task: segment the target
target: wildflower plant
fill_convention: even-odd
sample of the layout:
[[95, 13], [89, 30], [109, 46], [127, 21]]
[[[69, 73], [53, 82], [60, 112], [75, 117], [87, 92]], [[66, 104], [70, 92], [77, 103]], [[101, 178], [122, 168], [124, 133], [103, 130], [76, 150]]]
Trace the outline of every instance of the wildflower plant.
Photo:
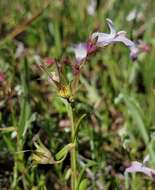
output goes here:
[[[50, 81], [56, 87], [58, 96], [61, 97], [66, 106], [71, 125], [71, 134], [70, 143], [62, 148], [55, 156], [58, 161], [54, 161], [50, 153], [46, 147], [42, 143], [38, 144], [36, 142], [35, 147], [37, 148], [35, 154], [33, 154], [32, 159], [38, 163], [43, 164], [55, 164], [59, 163], [65, 159], [68, 153], [70, 153], [70, 157], [71, 165], [70, 163], [71, 171], [71, 190], [87, 189], [87, 179], [81, 179], [81, 174], [79, 173], [77, 164], [78, 150], [77, 144], [78, 142], [78, 133], [80, 124], [86, 115], [86, 114], [82, 115], [75, 124], [75, 113], [72, 104], [76, 96], [75, 96], [77, 91], [81, 72], [82, 68], [86, 63], [88, 59], [86, 59], [99, 50], [99, 49], [107, 46], [114, 43], [120, 42], [129, 48], [131, 59], [134, 53], [134, 59], [139, 52], [134, 42], [129, 39], [126, 35], [126, 31], [122, 31], [116, 32], [113, 22], [109, 19], [107, 19], [107, 23], [110, 30], [110, 33], [95, 32], [91, 34], [87, 41], [88, 42], [76, 44], [72, 46], [72, 50], [75, 55], [75, 60], [69, 63], [71, 64], [73, 78], [70, 82], [67, 78], [65, 70], [65, 65], [63, 60], [61, 61], [55, 60], [48, 58], [43, 63], [39, 65], [42, 70], [48, 75]], [[52, 72], [48, 68], [55, 65], [56, 71]]]
[[[19, 190], [36, 189], [79, 190], [90, 189], [94, 190], [113, 189], [154, 189], [155, 171], [155, 108], [154, 104], [155, 88], [155, 74], [154, 53], [155, 49], [154, 18], [155, 1], [110, 1], [92, 0], [76, 1], [71, 0], [35, 1], [8, 1], [2, 1], [0, 8], [1, 12], [0, 35], [0, 157], [0, 189], [12, 189]], [[141, 158], [148, 153], [150, 158], [148, 163], [148, 158], [141, 162]], [[106, 17], [112, 18], [115, 20], [106, 19]]]

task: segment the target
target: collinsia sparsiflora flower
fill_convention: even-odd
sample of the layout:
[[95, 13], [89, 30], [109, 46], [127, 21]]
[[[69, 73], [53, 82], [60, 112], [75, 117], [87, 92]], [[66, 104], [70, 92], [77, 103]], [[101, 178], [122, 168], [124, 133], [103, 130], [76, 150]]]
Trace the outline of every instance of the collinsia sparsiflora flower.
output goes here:
[[127, 38], [126, 36], [126, 32], [124, 31], [122, 31], [116, 32], [113, 22], [109, 19], [107, 19], [108, 26], [109, 26], [110, 31], [109, 35], [108, 33], [96, 32], [91, 35], [90, 38], [87, 43], [80, 43], [76, 45], [74, 45], [73, 50], [75, 54], [76, 62], [78, 64], [79, 64], [87, 58], [87, 56], [96, 51], [98, 48], [107, 46], [108, 45], [112, 44], [116, 42], [120, 42], [124, 43], [127, 47], [129, 47], [131, 52], [130, 55], [135, 57], [138, 53], [138, 50], [134, 42]]
[[131, 165], [125, 170], [125, 173], [138, 173], [136, 172], [144, 173], [144, 174], [149, 176], [150, 177], [154, 178], [155, 174], [155, 170], [145, 166], [144, 163], [141, 163], [137, 161], [133, 161]]
[[80, 69], [79, 70], [80, 64], [84, 61], [85, 61], [88, 56], [89, 55], [94, 52], [99, 48], [104, 47], [106, 46], [117, 42], [121, 42], [125, 45], [130, 49], [130, 58], [134, 61], [135, 61], [140, 53], [145, 52], [149, 52], [150, 50], [150, 49], [149, 45], [141, 41], [139, 43], [135, 43], [128, 38], [125, 31], [119, 31], [117, 32], [113, 23], [110, 19], [106, 19], [110, 30], [110, 33], [95, 32], [91, 35], [89, 40], [85, 43], [80, 43], [76, 45], [74, 45], [73, 52], [74, 50], [76, 61], [76, 65], [75, 63], [74, 70], [78, 73]]
[[91, 35], [91, 39], [93, 40], [96, 39], [96, 46], [99, 47], [104, 47], [111, 44], [116, 42], [120, 42], [124, 43], [127, 47], [129, 47], [132, 52], [133, 49], [131, 48], [135, 47], [135, 43], [126, 37], [126, 33], [127, 32], [123, 31], [116, 32], [113, 22], [109, 19], [105, 19], [107, 20], [108, 27], [109, 26], [110, 31], [109, 35], [108, 33], [96, 32]]

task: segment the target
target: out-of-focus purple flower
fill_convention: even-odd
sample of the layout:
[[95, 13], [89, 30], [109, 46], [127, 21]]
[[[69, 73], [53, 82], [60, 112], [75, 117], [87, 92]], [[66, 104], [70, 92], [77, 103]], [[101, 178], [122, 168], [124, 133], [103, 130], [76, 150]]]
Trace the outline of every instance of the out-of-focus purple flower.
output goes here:
[[103, 47], [116, 42], [121, 42], [123, 43], [130, 48], [133, 46], [134, 46], [134, 42], [133, 42], [129, 39], [126, 37], [126, 33], [127, 32], [123, 31], [116, 32], [113, 22], [109, 19], [105, 19], [107, 20], [108, 27], [109, 26], [110, 31], [109, 35], [108, 33], [96, 32], [92, 34], [91, 39], [94, 40], [96, 39], [96, 46], [99, 47]]
[[155, 174], [155, 170], [154, 170], [150, 168], [145, 166], [144, 163], [140, 163], [140, 162], [135, 161], [133, 162], [132, 162], [131, 166], [128, 167], [125, 171], [125, 173], [138, 173], [136, 172], [144, 173], [144, 174], [149, 176], [150, 177], [154, 178]]
[[0, 82], [3, 82], [5, 79], [5, 74], [2, 72], [0, 72]]

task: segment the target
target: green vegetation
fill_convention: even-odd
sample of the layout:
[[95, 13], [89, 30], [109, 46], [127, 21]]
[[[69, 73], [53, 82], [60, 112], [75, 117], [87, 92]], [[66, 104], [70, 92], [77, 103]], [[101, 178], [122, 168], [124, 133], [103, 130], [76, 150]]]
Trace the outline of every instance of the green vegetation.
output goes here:
[[[155, 170], [155, 38], [155, 0], [145, 0], [96, 0], [95, 12], [91, 14], [88, 10], [89, 0], [12, 0], [0, 0], [0, 190], [7, 190], [87, 190], [154, 190], [154, 174], [150, 177], [141, 173], [131, 174], [125, 174], [125, 170], [134, 160], [142, 163], [144, 158], [149, 154], [150, 158], [143, 164]], [[122, 43], [115, 43], [100, 49], [89, 57], [84, 63], [79, 74], [74, 74], [75, 57], [72, 46], [81, 42], [85, 43], [94, 31], [108, 32], [106, 17], [111, 19], [115, 25], [117, 31], [123, 30], [127, 31], [127, 37], [136, 43], [144, 42], [145, 47], [140, 47], [143, 52], [139, 53], [137, 60], [130, 60], [130, 50]], [[56, 81], [58, 76], [61, 81]], [[52, 79], [48, 76], [52, 74]]]

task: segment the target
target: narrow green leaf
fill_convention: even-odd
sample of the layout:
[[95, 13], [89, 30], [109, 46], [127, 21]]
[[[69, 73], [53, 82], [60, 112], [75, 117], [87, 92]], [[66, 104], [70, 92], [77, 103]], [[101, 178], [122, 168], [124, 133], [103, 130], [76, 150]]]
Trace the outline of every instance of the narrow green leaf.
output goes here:
[[68, 144], [59, 151], [55, 156], [57, 160], [60, 160], [65, 158], [70, 150], [73, 148], [74, 148], [75, 145], [72, 143], [70, 143]]
[[83, 177], [84, 173], [86, 170], [86, 169], [95, 165], [96, 165], [96, 162], [95, 162], [91, 160], [89, 160], [88, 163], [83, 166], [81, 171], [80, 172], [79, 176], [78, 177], [78, 187], [79, 187]]
[[127, 106], [134, 121], [137, 125], [138, 126], [141, 133], [143, 139], [146, 145], [149, 141], [149, 139], [146, 128], [141, 115], [139, 112], [138, 107], [137, 109], [137, 105], [135, 105], [135, 101], [134, 101], [129, 97], [126, 95], [122, 95], [124, 96], [124, 100]]
[[88, 179], [83, 179], [80, 184], [79, 186], [79, 190], [86, 190], [89, 182]]
[[74, 141], [77, 136], [79, 128], [81, 121], [85, 118], [86, 114], [83, 114], [78, 120], [76, 125], [75, 128], [74, 139]]

